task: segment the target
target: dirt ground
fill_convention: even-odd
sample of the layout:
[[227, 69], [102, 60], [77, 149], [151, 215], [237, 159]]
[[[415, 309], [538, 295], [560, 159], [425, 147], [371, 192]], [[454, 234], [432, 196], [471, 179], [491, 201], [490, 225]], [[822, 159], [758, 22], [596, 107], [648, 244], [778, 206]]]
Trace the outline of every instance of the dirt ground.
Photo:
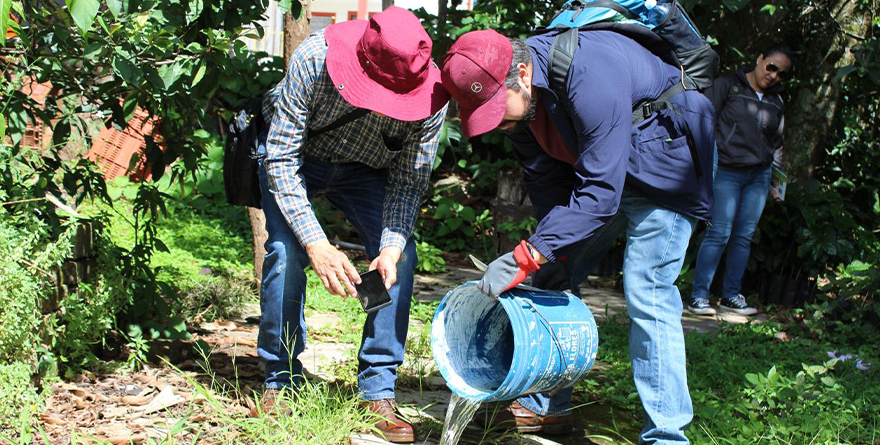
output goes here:
[[[192, 341], [155, 341], [151, 343], [151, 363], [136, 373], [122, 371], [101, 375], [85, 373], [70, 381], [55, 384], [40, 420], [51, 444], [68, 444], [74, 436], [81, 442], [97, 439], [115, 444], [142, 443], [161, 440], [171, 434], [178, 443], [220, 444], [227, 429], [222, 428], [221, 410], [229, 415], [246, 415], [247, 403], [236, 396], [260, 390], [263, 376], [262, 364], [256, 353], [259, 308], [251, 305], [241, 319], [205, 323], [190, 327]], [[600, 435], [614, 424], [616, 429], [633, 439], [637, 438], [640, 422], [612, 412], [610, 407], [594, 401], [581, 401], [582, 406], [574, 412], [575, 430], [570, 436], [556, 437], [523, 436], [484, 439], [482, 430], [472, 424], [466, 431], [461, 443], [477, 443], [481, 440], [529, 444], [584, 444], [586, 434]], [[435, 375], [415, 384], [408, 384], [398, 390], [398, 399], [405, 414], [415, 421], [418, 429], [418, 443], [436, 445], [450, 395], [441, 377]], [[307, 348], [301, 359], [310, 378], [333, 382], [336, 378], [333, 371], [352, 354], [353, 345], [334, 342], [333, 337], [318, 335], [310, 336]], [[446, 274], [417, 278], [414, 296], [421, 301], [439, 300], [450, 289], [466, 281], [479, 278], [478, 272], [464, 265], [450, 267]], [[625, 300], [619, 291], [585, 286], [582, 290], [585, 302], [590, 306], [599, 322], [617, 311], [625, 311]], [[339, 317], [331, 313], [317, 313], [308, 315], [309, 331], [320, 333], [328, 328], [341, 327]], [[688, 316], [682, 319], [687, 330], [710, 330], [720, 319]], [[350, 439], [353, 445], [386, 443], [370, 434], [361, 432]], [[725, 314], [725, 322], [744, 322], [735, 316]], [[597, 361], [592, 373], [601, 373], [603, 364]], [[209, 352], [207, 361], [198, 351], [200, 347]], [[601, 439], [592, 439], [597, 443], [611, 443]]]

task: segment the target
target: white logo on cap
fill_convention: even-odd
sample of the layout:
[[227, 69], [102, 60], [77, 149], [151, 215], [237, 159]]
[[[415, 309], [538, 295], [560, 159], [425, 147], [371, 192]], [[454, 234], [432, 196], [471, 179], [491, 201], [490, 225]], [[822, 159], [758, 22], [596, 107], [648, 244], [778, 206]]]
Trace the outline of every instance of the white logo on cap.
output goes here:
[[483, 87], [482, 86], [480, 82], [475, 82], [471, 84], [471, 89], [473, 93], [479, 93], [481, 92]]

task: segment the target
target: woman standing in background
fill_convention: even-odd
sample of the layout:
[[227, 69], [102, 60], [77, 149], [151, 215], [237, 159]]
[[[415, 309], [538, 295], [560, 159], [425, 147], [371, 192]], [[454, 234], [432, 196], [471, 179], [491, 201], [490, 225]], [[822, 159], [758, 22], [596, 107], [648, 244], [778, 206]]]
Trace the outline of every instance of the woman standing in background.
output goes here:
[[744, 315], [754, 315], [758, 310], [749, 306], [740, 292], [741, 280], [749, 258], [751, 240], [765, 205], [768, 193], [778, 200], [782, 198], [771, 185], [774, 166], [781, 171], [784, 119], [784, 103], [780, 94], [783, 89], [782, 81], [789, 77], [793, 68], [793, 51], [785, 44], [772, 44], [758, 57], [754, 68], [743, 67], [736, 72], [719, 77], [706, 93], [716, 109], [716, 138], [718, 162], [714, 185], [714, 203], [712, 221], [698, 253], [692, 293], [688, 308], [692, 313], [700, 315], [713, 315], [717, 312], [709, 303], [709, 289], [724, 250], [728, 247], [720, 304], [720, 308]]

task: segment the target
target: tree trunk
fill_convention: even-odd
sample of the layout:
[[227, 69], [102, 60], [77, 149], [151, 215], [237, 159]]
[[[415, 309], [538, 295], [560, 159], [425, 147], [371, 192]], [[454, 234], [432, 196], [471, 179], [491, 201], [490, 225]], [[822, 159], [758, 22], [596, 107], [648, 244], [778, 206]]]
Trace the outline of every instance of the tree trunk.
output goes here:
[[[791, 101], [786, 110], [786, 137], [784, 146], [785, 150], [786, 166], [792, 178], [803, 178], [811, 175], [813, 166], [822, 162], [830, 133], [836, 124], [840, 109], [839, 104], [843, 90], [841, 82], [835, 81], [836, 74], [841, 67], [853, 64], [855, 58], [848, 48], [857, 41], [850, 35], [864, 35], [871, 22], [869, 12], [859, 11], [859, 3], [843, 0], [834, 2], [823, 8], [836, 23], [832, 23], [827, 26], [839, 26], [841, 30], [826, 39], [817, 39], [798, 49], [797, 70], [805, 75], [810, 77], [810, 81], [802, 82], [798, 90], [791, 93]], [[812, 13], [819, 14], [820, 10]]]
[[389, 7], [394, 6], [394, 0], [382, 0], [382, 10], [388, 9]]
[[437, 20], [438, 36], [440, 30], [445, 30], [446, 23], [447, 17], [447, 8], [448, 0], [438, 0], [438, 9]]
[[247, 209], [253, 235], [254, 267], [254, 276], [260, 283], [262, 276], [262, 268], [265, 255], [265, 243], [268, 237], [264, 212], [260, 209], [248, 207]]
[[[310, 34], [310, 6], [311, 0], [293, 0], [302, 2], [302, 11], [299, 19], [294, 18], [289, 12], [284, 15], [284, 35], [283, 39], [284, 45], [284, 66], [287, 67], [290, 58], [295, 48]], [[253, 236], [254, 262], [254, 275], [258, 282], [262, 282], [262, 268], [265, 255], [265, 243], [268, 237], [266, 229], [264, 212], [260, 209], [248, 208], [248, 212]]]
[[294, 18], [289, 12], [284, 15], [284, 63], [285, 69], [288, 65], [289, 59], [294, 51], [299, 45], [310, 33], [310, 25], [311, 13], [310, 6], [311, 0], [293, 0], [302, 2], [302, 11], [299, 19]]
[[519, 243], [521, 239], [529, 237], [527, 233], [517, 226], [534, 215], [528, 197], [526, 186], [520, 168], [501, 170], [498, 174], [498, 187], [496, 198], [491, 201], [495, 239], [496, 255], [506, 253], [513, 250]]

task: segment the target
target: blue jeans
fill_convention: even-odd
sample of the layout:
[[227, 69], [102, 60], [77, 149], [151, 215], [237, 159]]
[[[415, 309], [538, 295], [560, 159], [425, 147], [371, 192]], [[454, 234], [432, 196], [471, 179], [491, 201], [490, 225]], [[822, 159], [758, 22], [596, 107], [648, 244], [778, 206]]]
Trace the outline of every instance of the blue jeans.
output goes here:
[[[273, 195], [269, 192], [266, 173], [261, 160], [259, 172], [262, 201], [268, 235], [261, 288], [261, 318], [257, 353], [266, 363], [265, 387], [270, 388], [296, 386], [302, 377], [302, 364], [297, 357], [305, 349], [306, 325], [303, 312], [306, 295], [306, 276], [304, 270], [310, 263], [308, 256], [284, 218]], [[389, 291], [393, 304], [368, 315], [363, 328], [362, 341], [358, 356], [358, 383], [362, 398], [366, 400], [393, 398], [397, 367], [402, 364], [412, 295], [414, 267], [417, 261], [415, 245], [411, 237], [398, 264], [397, 281]], [[382, 230], [384, 199], [388, 176], [388, 169], [375, 169], [359, 163], [334, 164], [307, 159], [299, 171], [304, 176], [308, 197], [324, 194], [332, 205], [342, 212], [357, 231], [370, 259], [378, 257]]]
[[708, 299], [711, 284], [722, 255], [727, 246], [726, 264], [722, 290], [722, 298], [736, 297], [740, 292], [742, 277], [748, 262], [752, 237], [757, 226], [764, 208], [770, 187], [772, 171], [770, 166], [746, 169], [729, 169], [718, 167], [714, 183], [714, 203], [712, 217], [712, 224], [708, 229], [698, 252], [693, 283], [692, 299]]
[[[692, 420], [693, 410], [687, 384], [684, 336], [681, 324], [682, 304], [680, 294], [674, 283], [679, 274], [695, 223], [694, 218], [657, 206], [641, 196], [625, 193], [617, 216], [595, 234], [575, 247], [567, 255], [572, 283], [580, 283], [620, 232], [625, 231], [627, 243], [624, 255], [623, 281], [628, 313], [630, 318], [629, 347], [635, 383], [646, 415], [645, 424], [640, 437], [640, 443], [666, 444], [689, 444], [683, 430]], [[526, 408], [541, 415], [562, 415], [571, 409], [571, 388], [566, 388], [552, 397], [547, 394], [536, 394], [522, 397], [517, 401]]]

